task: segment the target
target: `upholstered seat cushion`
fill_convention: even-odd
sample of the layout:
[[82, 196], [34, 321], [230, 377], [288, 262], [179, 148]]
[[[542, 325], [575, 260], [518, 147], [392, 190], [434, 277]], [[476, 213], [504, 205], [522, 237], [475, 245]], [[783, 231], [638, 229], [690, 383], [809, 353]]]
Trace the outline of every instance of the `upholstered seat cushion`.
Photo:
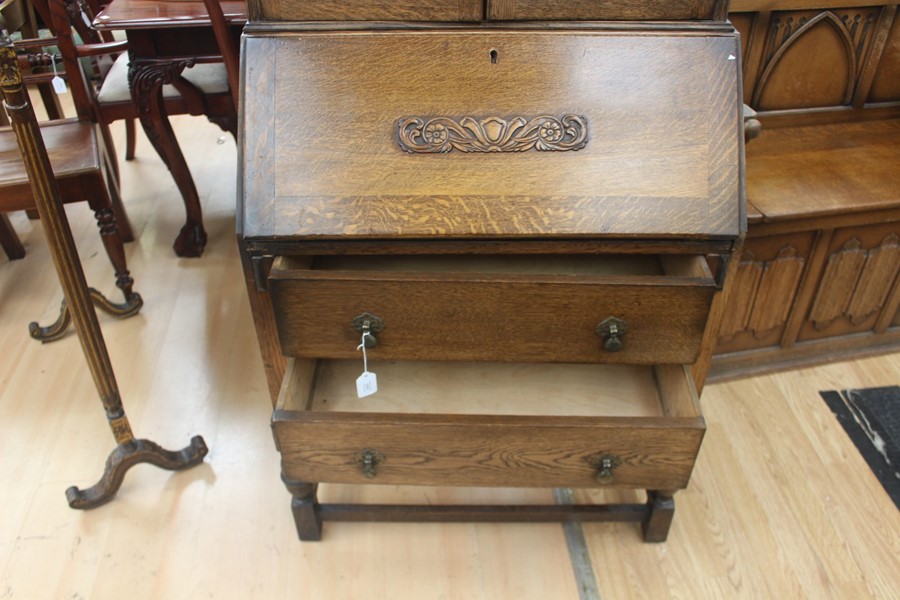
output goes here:
[[[223, 63], [213, 63], [209, 64], [199, 64], [184, 70], [182, 76], [194, 85], [202, 92], [207, 94], [220, 93], [227, 93], [229, 89], [226, 70]], [[128, 82], [128, 58], [126, 54], [121, 54], [114, 63], [106, 77], [97, 98], [100, 103], [129, 102], [131, 98]], [[164, 97], [176, 97], [180, 95], [173, 85], [164, 85], [163, 90]]]

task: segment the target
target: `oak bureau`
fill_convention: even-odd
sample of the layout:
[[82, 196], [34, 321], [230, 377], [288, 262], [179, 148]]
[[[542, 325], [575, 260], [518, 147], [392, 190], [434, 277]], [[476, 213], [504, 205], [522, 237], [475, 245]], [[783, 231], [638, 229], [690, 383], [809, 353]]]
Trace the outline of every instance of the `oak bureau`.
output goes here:
[[[673, 493], [687, 486], [705, 429], [697, 392], [715, 335], [717, 293], [745, 227], [739, 47], [723, 1], [384, 0], [380, 1], [254, 0], [243, 38], [238, 236], [258, 336], [275, 408], [272, 423], [300, 539], [318, 540], [326, 520], [629, 520], [641, 522], [645, 541], [665, 541], [674, 510]], [[557, 488], [620, 487], [647, 490], [647, 503], [562, 506], [424, 506], [319, 503], [317, 483]]]

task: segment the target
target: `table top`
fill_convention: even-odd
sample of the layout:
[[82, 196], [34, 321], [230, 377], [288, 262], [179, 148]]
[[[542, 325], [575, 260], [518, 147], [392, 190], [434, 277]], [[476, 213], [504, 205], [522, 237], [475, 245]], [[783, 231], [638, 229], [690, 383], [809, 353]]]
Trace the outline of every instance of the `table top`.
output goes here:
[[[204, 4], [201, 0], [185, 1], [155, 0], [113, 0], [106, 9], [99, 14], [93, 24], [94, 28], [101, 30], [140, 29], [151, 29], [181, 27], [193, 27], [210, 26], [210, 21]], [[246, 2], [226, 0], [221, 3], [226, 20], [236, 25], [240, 25], [246, 22], [247, 18]]]

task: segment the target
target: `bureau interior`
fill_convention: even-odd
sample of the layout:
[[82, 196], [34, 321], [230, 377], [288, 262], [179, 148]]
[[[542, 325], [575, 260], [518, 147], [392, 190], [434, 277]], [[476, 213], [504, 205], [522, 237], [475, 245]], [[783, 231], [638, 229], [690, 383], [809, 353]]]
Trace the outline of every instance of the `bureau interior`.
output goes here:
[[[696, 392], [684, 367], [680, 365], [612, 365], [405, 361], [369, 361], [369, 369], [378, 376], [378, 391], [372, 396], [358, 399], [355, 381], [364, 368], [361, 355], [359, 360], [330, 360], [290, 359], [278, 405], [278, 410], [344, 413], [390, 413], [504, 415], [525, 415], [567, 417], [699, 417], [700, 413]], [[560, 381], [566, 381], [565, 392], [561, 392]]]
[[614, 254], [515, 255], [491, 254], [471, 255], [441, 254], [437, 255], [338, 255], [307, 257], [292, 256], [280, 257], [273, 270], [304, 270], [416, 273], [465, 273], [543, 275], [624, 276], [663, 276], [697, 278], [711, 281], [713, 277], [705, 257], [694, 255]]

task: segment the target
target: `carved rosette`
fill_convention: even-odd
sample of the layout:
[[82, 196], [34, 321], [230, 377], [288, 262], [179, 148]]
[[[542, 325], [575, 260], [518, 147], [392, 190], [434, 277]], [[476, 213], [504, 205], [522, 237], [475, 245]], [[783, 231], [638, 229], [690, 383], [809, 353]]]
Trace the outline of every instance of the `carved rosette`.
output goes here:
[[583, 116], [565, 115], [559, 118], [551, 116], [542, 116], [530, 118], [516, 117], [508, 120], [497, 117], [478, 119], [466, 117], [457, 120], [449, 117], [434, 117], [430, 118], [408, 117], [398, 121], [398, 142], [401, 149], [409, 153], [446, 153], [455, 149], [462, 152], [522, 152], [534, 149], [541, 151], [558, 151], [579, 150], [587, 144], [588, 138], [587, 120]]

